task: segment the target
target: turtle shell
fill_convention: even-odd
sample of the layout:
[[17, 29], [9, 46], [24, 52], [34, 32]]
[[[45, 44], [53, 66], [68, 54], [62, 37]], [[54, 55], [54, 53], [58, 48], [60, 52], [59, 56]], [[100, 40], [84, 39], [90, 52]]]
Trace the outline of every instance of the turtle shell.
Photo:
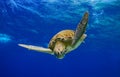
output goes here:
[[63, 30], [59, 32], [54, 36], [53, 37], [50, 41], [49, 44], [49, 48], [52, 50], [54, 50], [55, 45], [57, 41], [60, 41], [67, 45], [71, 45], [72, 43], [72, 41], [74, 37], [75, 32], [72, 30]]

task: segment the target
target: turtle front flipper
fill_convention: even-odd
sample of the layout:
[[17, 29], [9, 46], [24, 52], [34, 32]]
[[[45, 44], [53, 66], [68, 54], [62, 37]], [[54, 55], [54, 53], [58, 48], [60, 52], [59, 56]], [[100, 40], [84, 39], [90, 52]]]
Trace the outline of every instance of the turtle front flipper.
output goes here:
[[77, 46], [76, 45], [80, 42], [78, 41], [82, 38], [80, 37], [87, 37], [85, 36], [84, 36], [85, 30], [86, 32], [86, 28], [88, 21], [88, 16], [89, 16], [88, 12], [84, 12], [86, 13], [84, 14], [82, 19], [79, 23], [75, 32], [75, 34], [72, 42], [72, 46], [73, 48]]
[[30, 50], [34, 50], [40, 52], [46, 53], [53, 54], [52, 50], [48, 48], [45, 48], [37, 46], [30, 45], [22, 44], [17, 44], [20, 46], [26, 48]]

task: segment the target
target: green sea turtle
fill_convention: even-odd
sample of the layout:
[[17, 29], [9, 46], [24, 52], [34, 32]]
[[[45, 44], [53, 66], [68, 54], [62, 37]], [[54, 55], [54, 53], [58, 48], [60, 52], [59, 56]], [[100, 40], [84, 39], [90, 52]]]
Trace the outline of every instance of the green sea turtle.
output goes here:
[[71, 51], [75, 49], [83, 42], [87, 35], [85, 34], [86, 28], [88, 21], [88, 14], [89, 16], [88, 12], [84, 12], [86, 13], [84, 14], [82, 19], [79, 23], [76, 29], [76, 31], [70, 30], [63, 30], [59, 32], [54, 36], [53, 37], [50, 41], [49, 44], [48, 48], [45, 48], [37, 46], [22, 44], [18, 44], [19, 46], [30, 49], [30, 50], [34, 50], [39, 52], [48, 53], [52, 55], [54, 55], [59, 59], [60, 59], [64, 58], [65, 54], [66, 54]]

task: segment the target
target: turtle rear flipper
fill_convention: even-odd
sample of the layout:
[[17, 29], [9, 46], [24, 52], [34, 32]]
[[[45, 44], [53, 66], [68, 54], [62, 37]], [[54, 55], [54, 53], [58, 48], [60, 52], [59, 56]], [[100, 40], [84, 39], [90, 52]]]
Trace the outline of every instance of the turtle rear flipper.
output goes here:
[[85, 33], [87, 24], [88, 22], [88, 14], [89, 16], [88, 12], [84, 12], [86, 13], [84, 14], [82, 19], [79, 23], [75, 32], [75, 35], [72, 42], [72, 46], [73, 48], [76, 47], [77, 44], [83, 35], [83, 37], [85, 36], [83, 34]]
[[53, 54], [52, 50], [48, 48], [45, 48], [37, 46], [30, 45], [22, 44], [17, 44], [20, 46], [26, 48], [30, 50], [34, 50], [40, 52], [46, 53]]

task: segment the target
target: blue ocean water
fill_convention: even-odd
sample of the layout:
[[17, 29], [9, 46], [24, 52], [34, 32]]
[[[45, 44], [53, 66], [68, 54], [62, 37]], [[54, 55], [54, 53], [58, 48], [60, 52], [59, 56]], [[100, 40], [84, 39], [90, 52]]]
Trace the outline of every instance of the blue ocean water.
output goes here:
[[[118, 0], [0, 0], [0, 77], [120, 77], [120, 1]], [[75, 30], [78, 23], [81, 20], [82, 16], [86, 11], [88, 11], [90, 16], [89, 15], [89, 20], [86, 33], [88, 35], [86, 39], [85, 38], [85, 43], [82, 43], [80, 47], [70, 53], [66, 55], [64, 59], [60, 60], [51, 55], [28, 50], [17, 45], [18, 43], [22, 43], [36, 45], [40, 46], [47, 47], [50, 39], [58, 32], [65, 29], [70, 29]]]

